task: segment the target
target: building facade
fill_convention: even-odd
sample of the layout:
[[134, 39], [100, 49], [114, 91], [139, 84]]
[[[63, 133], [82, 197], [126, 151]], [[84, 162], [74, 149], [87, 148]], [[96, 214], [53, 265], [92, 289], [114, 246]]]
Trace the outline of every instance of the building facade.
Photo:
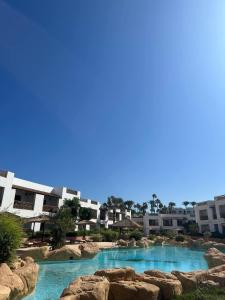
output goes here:
[[[105, 214], [105, 219], [100, 219], [100, 211], [101, 203], [90, 199], [81, 198], [81, 193], [80, 191], [64, 187], [53, 187], [17, 178], [14, 173], [7, 171], [0, 171], [0, 211], [6, 211], [24, 218], [35, 217], [41, 215], [48, 215], [57, 212], [58, 208], [63, 205], [64, 199], [72, 199], [75, 197], [79, 199], [81, 207], [91, 208], [94, 218], [90, 220], [107, 228], [114, 223], [110, 214], [111, 211]], [[124, 217], [131, 216], [130, 212], [123, 212], [118, 209], [116, 212], [116, 220], [120, 220]], [[40, 231], [40, 223], [35, 223], [35, 231]], [[88, 224], [86, 230], [90, 229]]]
[[214, 200], [210, 200], [198, 203], [195, 208], [196, 220], [197, 223], [199, 227], [199, 233], [203, 233], [207, 231], [214, 232], [218, 232], [222, 234], [225, 234], [225, 195], [220, 195], [222, 196], [218, 196], [214, 197]]
[[152, 233], [158, 232], [161, 230], [168, 230], [180, 232], [183, 232], [185, 228], [185, 223], [190, 222], [195, 222], [195, 212], [193, 208], [187, 208], [187, 210], [186, 210], [182, 208], [174, 208], [172, 212], [167, 214], [147, 214], [142, 217], [133, 217], [132, 219], [140, 225], [143, 226], [144, 234], [147, 236]]

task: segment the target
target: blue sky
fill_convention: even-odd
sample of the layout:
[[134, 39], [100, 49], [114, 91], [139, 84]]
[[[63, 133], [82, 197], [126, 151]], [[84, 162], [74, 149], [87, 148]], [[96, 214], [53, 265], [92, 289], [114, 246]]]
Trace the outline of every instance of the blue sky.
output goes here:
[[0, 75], [1, 127], [0, 168], [14, 171], [18, 177], [55, 186], [62, 185], [80, 189], [83, 196], [103, 201], [110, 195], [114, 195], [140, 202], [150, 200], [152, 193], [156, 193], [163, 202], [174, 201], [178, 204], [186, 200], [195, 201], [211, 199], [214, 195], [225, 194], [225, 1], [195, 0], [182, 1], [118, 0], [111, 1], [99, 0], [71, 0], [63, 1], [51, 0], [43, 1], [18, 0], [0, 1]]

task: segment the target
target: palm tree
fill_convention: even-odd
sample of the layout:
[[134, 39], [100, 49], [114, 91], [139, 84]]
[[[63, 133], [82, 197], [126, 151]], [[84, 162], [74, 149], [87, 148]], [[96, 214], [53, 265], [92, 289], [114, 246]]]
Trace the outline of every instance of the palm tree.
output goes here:
[[197, 203], [193, 201], [194, 202], [190, 202], [190, 204], [192, 205], [193, 209], [194, 207]]
[[108, 197], [107, 202], [109, 209], [112, 209], [113, 211], [113, 223], [117, 222], [116, 221], [116, 209], [118, 209], [118, 208], [122, 210], [124, 210], [125, 209], [124, 204], [124, 203], [123, 199], [118, 197], [113, 196], [109, 196], [111, 197]]
[[175, 205], [177, 204], [173, 202], [169, 202], [168, 206], [169, 212], [170, 213], [172, 213], [173, 207], [177, 206]]
[[136, 213], [139, 214], [141, 213], [141, 208], [142, 206], [138, 203], [133, 206], [136, 208]]
[[159, 212], [159, 206], [161, 203], [160, 199], [157, 198], [155, 201], [156, 211]]
[[150, 202], [150, 211], [153, 215], [155, 212], [155, 201], [154, 200], [150, 200], [149, 204]]
[[187, 207], [190, 203], [188, 202], [190, 201], [184, 201], [183, 204], [185, 207], [185, 212], [186, 214]]
[[134, 201], [130, 200], [126, 200], [128, 201], [124, 201], [124, 206], [125, 204], [126, 209], [131, 210], [134, 204]]
[[142, 209], [143, 217], [146, 213], [147, 208], [148, 210], [148, 206], [147, 202], [144, 202], [142, 206]]

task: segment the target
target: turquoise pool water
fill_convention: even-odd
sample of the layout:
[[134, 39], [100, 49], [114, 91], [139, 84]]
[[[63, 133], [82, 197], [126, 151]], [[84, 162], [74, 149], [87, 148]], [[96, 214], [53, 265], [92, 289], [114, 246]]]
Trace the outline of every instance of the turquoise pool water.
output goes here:
[[39, 278], [35, 292], [31, 295], [25, 298], [27, 300], [58, 300], [63, 290], [72, 280], [81, 275], [93, 274], [97, 270], [118, 267], [124, 267], [129, 266], [133, 268], [138, 272], [142, 272], [149, 269], [156, 269], [169, 272], [173, 270], [188, 271], [203, 269], [207, 269], [208, 267], [206, 262], [203, 256], [204, 252], [191, 250], [187, 248], [183, 248], [166, 246], [156, 246], [146, 249], [132, 249], [124, 250], [120, 249], [114, 250], [105, 250], [99, 253], [95, 258], [75, 261], [41, 263], [40, 266]]

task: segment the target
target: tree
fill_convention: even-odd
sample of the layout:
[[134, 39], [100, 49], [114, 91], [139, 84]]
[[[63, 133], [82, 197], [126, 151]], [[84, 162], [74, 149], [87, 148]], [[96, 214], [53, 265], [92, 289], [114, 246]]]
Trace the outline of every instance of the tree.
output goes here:
[[116, 209], [125, 210], [125, 207], [123, 199], [119, 197], [111, 196], [109, 198], [108, 196], [107, 203], [108, 207], [113, 210], [113, 223], [117, 222], [116, 221]]
[[126, 209], [131, 210], [134, 204], [134, 201], [130, 200], [126, 200], [128, 201], [124, 201], [124, 206], [125, 204]]
[[7, 213], [0, 213], [0, 263], [11, 263], [14, 259], [16, 255], [16, 251], [19, 247], [22, 241], [23, 234], [22, 225], [22, 224], [18, 217], [11, 215]]
[[79, 213], [80, 220], [89, 220], [93, 218], [94, 218], [94, 216], [93, 212], [90, 208], [82, 207], [81, 206]]
[[197, 203], [193, 201], [194, 202], [190, 202], [190, 204], [192, 205], [193, 209], [194, 207]]
[[149, 204], [150, 202], [150, 211], [153, 215], [156, 211], [155, 210], [156, 206], [157, 207], [156, 203], [157, 195], [156, 194], [152, 194], [152, 200], [150, 200]]
[[161, 203], [160, 199], [157, 198], [155, 201], [156, 212], [159, 212], [159, 206]]
[[184, 201], [183, 204], [185, 207], [185, 212], [186, 214], [187, 207], [190, 203], [188, 202], [190, 201]]
[[169, 213], [172, 213], [173, 209], [173, 207], [177, 206], [175, 205], [177, 204], [173, 202], [169, 202], [168, 207]]
[[79, 215], [79, 211], [81, 206], [80, 205], [80, 200], [78, 198], [74, 197], [73, 199], [64, 199], [64, 203], [63, 205], [65, 208], [69, 208], [71, 211], [72, 216], [75, 218], [77, 218]]
[[65, 243], [66, 237], [66, 233], [75, 230], [75, 225], [74, 218], [71, 212], [71, 209], [67, 207], [62, 206], [57, 213], [53, 216], [52, 217], [53, 228], [52, 233], [53, 237], [52, 244], [53, 249], [62, 247]]
[[133, 206], [136, 208], [136, 212], [138, 215], [141, 214], [141, 210], [142, 206], [138, 203]]
[[148, 206], [147, 202], [144, 202], [142, 206], [141, 205], [141, 210], [143, 214], [143, 217], [145, 215], [148, 208]]

